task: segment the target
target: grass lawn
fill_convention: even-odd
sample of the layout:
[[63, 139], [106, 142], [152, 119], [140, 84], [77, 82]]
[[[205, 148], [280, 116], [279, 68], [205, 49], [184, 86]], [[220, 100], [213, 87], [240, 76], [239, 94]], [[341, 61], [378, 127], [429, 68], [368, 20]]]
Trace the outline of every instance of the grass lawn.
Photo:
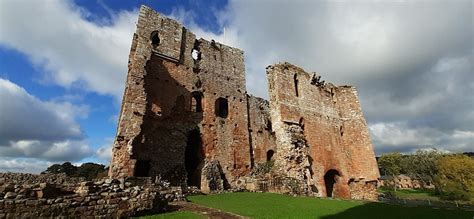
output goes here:
[[203, 219], [207, 218], [203, 216], [192, 212], [184, 211], [176, 211], [174, 212], [166, 213], [149, 216], [140, 217], [140, 219], [160, 219], [164, 218], [175, 219]]
[[441, 199], [435, 195], [434, 191], [426, 190], [413, 190], [409, 189], [407, 190], [399, 190], [395, 191], [395, 195], [400, 198], [403, 199], [407, 199], [426, 200], [438, 201]]
[[[430, 190], [426, 189], [425, 190], [419, 189], [397, 189], [395, 192], [395, 196], [401, 199], [425, 200], [438, 201], [440, 201], [440, 198], [436, 195], [434, 190]], [[388, 191], [388, 189], [384, 188], [379, 188], [379, 192], [383, 193]]]
[[253, 218], [321, 218], [325, 219], [346, 218], [381, 218], [386, 219], [397, 218], [410, 219], [408, 218], [420, 219], [427, 218], [431, 219], [436, 218], [461, 218], [472, 219], [474, 216], [474, 212], [458, 210], [434, 209], [427, 207], [408, 207], [378, 203], [367, 203], [359, 201], [345, 201], [339, 200], [321, 199], [309, 197], [292, 197], [278, 194], [264, 193], [253, 193], [243, 192], [241, 193], [230, 193], [211, 195], [204, 195], [187, 197], [189, 200], [195, 203]]

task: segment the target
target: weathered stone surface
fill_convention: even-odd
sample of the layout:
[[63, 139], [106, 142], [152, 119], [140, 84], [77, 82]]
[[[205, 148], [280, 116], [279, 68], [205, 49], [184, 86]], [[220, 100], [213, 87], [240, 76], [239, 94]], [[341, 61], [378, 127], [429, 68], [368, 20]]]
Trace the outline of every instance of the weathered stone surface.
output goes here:
[[337, 86], [320, 82], [314, 83], [313, 76], [302, 69], [288, 63], [281, 63], [267, 68], [270, 91], [270, 102], [272, 110], [271, 116], [277, 138], [276, 165], [280, 172], [297, 179], [306, 181], [308, 193], [315, 193], [319, 196], [332, 196], [346, 198], [351, 198], [348, 182], [355, 179], [376, 180], [379, 176], [372, 145], [365, 120], [362, 113], [355, 88], [350, 86]]
[[[46, 183], [38, 183], [33, 179], [34, 184], [17, 184], [13, 182], [17, 179], [30, 178], [40, 178], [44, 181], [50, 182], [55, 179], [49, 179], [45, 176], [36, 176], [32, 174], [25, 174], [15, 173], [15, 177], [10, 177], [11, 181], [4, 182], [0, 183], [0, 187], [13, 187], [20, 192], [10, 191], [0, 198], [0, 213], [5, 215], [0, 218], [68, 218], [94, 216], [101, 218], [126, 218], [133, 216], [142, 211], [159, 212], [165, 210], [168, 200], [175, 201], [183, 200], [185, 195], [182, 191], [174, 188], [164, 187], [159, 184], [149, 183], [152, 180], [132, 179], [124, 189], [139, 188], [134, 191], [135, 195], [130, 194], [133, 192], [117, 192], [115, 187], [118, 180], [113, 180], [108, 184], [99, 182], [95, 183], [90, 181], [74, 183], [68, 183], [69, 185]], [[88, 191], [80, 193], [81, 195], [74, 194], [74, 191]], [[163, 197], [168, 194], [172, 195], [166, 199]], [[76, 179], [66, 179], [65, 180], [70, 182]], [[35, 195], [27, 195], [32, 191]], [[54, 177], [54, 175], [49, 174], [48, 177]]]
[[109, 174], [113, 179], [134, 176], [147, 176], [162, 179], [174, 186], [196, 186], [206, 192], [250, 188], [266, 191], [347, 198], [373, 197], [369, 195], [350, 195], [365, 189], [371, 190], [371, 186], [349, 186], [349, 181], [363, 182], [376, 180], [379, 175], [366, 123], [362, 113], [355, 88], [350, 86], [335, 86], [322, 80], [319, 75], [307, 73], [302, 69], [288, 63], [276, 64], [267, 68], [269, 85], [270, 101], [249, 95], [246, 91], [244, 57], [242, 51], [216, 42], [196, 38], [193, 33], [176, 21], [159, 14], [142, 5], [129, 57], [129, 69]]

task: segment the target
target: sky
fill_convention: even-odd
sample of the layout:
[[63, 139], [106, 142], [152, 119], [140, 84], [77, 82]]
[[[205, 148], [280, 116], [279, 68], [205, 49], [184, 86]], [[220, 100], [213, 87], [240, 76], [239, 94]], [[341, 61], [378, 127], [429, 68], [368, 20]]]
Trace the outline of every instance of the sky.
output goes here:
[[317, 72], [326, 81], [341, 85], [350, 84], [357, 87], [363, 111], [366, 117], [376, 154], [398, 151], [404, 153], [411, 153], [417, 150], [433, 148], [448, 152], [461, 152], [474, 151], [474, 0], [353, 0], [312, 1], [256, 0], [231, 1], [211, 0], [196, 1], [188, 0], [137, 0], [123, 1], [101, 0], [0, 0], [0, 171], [39, 173], [54, 163], [69, 161], [75, 164], [94, 162], [108, 164], [111, 154], [111, 147], [115, 134], [127, 70], [128, 56], [140, 5], [145, 4], [165, 15], [179, 20], [199, 37], [237, 47], [245, 51], [247, 90], [251, 94], [268, 99], [265, 67], [278, 62], [287, 61], [302, 67], [309, 72]]

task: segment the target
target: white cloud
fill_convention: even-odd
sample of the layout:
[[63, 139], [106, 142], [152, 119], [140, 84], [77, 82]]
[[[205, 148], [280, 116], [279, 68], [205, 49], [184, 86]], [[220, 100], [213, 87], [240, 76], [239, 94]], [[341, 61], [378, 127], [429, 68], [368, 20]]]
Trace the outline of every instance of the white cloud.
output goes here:
[[114, 139], [112, 138], [107, 138], [106, 141], [106, 143], [98, 148], [95, 153], [95, 157], [97, 157], [101, 163], [103, 163], [107, 165], [110, 161], [112, 156], [112, 146]]
[[35, 65], [46, 71], [45, 79], [67, 88], [76, 87], [101, 94], [113, 95], [118, 101], [123, 94], [124, 83], [127, 70], [128, 55], [137, 17], [137, 11], [125, 11], [113, 14], [109, 25], [100, 25], [87, 20], [87, 12], [74, 5], [72, 1], [49, 0], [45, 1], [33, 1], [19, 0], [17, 1], [1, 1], [0, 6], [0, 44], [17, 50], [27, 55]]
[[48, 161], [32, 158], [10, 158], [0, 157], [0, 171], [3, 172], [12, 172], [33, 173], [39, 173], [47, 169], [47, 167], [48, 167], [54, 163]]

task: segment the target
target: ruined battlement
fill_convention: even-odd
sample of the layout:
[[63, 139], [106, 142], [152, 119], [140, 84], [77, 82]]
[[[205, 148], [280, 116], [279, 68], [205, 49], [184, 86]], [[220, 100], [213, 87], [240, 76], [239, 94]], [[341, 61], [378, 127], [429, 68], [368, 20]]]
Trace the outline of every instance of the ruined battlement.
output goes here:
[[355, 88], [350, 86], [338, 86], [322, 81], [320, 76], [286, 62], [267, 67], [270, 99], [265, 100], [246, 93], [244, 54], [241, 50], [224, 45], [213, 40], [197, 39], [193, 33], [177, 21], [161, 15], [146, 6], [142, 6], [140, 12], [129, 57], [129, 69], [113, 152], [109, 175], [115, 178], [134, 176], [143, 177], [158, 177], [176, 186], [185, 185], [198, 186], [204, 193], [229, 189], [241, 189], [324, 196], [370, 199], [374, 196], [364, 192], [375, 189], [374, 185], [366, 182], [373, 182], [378, 176], [378, 170], [366, 123], [362, 113]]

